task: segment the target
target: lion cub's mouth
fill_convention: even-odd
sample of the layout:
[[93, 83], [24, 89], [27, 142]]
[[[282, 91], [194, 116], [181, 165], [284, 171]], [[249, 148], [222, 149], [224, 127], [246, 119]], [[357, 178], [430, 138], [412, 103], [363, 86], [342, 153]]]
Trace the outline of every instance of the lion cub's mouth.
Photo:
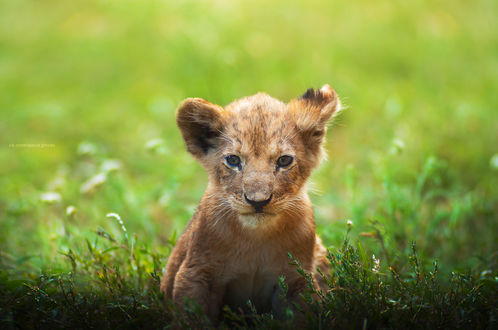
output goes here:
[[261, 226], [265, 226], [270, 224], [274, 222], [273, 220], [279, 216], [275, 213], [265, 212], [246, 212], [244, 213], [239, 213], [239, 218], [242, 223], [244, 227], [251, 228], [257, 228]]
[[276, 213], [268, 212], [259, 212], [253, 211], [255, 212], [247, 212], [239, 213], [240, 215], [247, 216], [274, 216], [278, 215]]

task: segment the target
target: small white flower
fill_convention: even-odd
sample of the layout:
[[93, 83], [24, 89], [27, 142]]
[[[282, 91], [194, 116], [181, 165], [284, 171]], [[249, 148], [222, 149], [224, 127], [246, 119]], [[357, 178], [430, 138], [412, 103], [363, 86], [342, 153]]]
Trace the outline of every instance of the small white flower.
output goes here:
[[120, 214], [114, 213], [113, 212], [111, 213], [106, 214], [106, 217], [111, 218], [113, 218], [119, 221], [120, 222], [122, 222], [122, 220], [120, 216], [118, 215]]
[[492, 169], [497, 170], [498, 170], [498, 153], [496, 154], [494, 154], [490, 160], [490, 165]]
[[481, 277], [487, 277], [487, 276], [492, 274], [492, 271], [490, 270], [485, 270], [481, 272]]
[[77, 152], [80, 155], [92, 155], [96, 154], [97, 150], [97, 147], [93, 144], [89, 142], [83, 141], [85, 142], [82, 142], [78, 145]]
[[121, 161], [113, 159], [109, 159], [104, 161], [101, 166], [101, 171], [105, 173], [108, 173], [118, 171], [122, 168], [122, 164]]
[[81, 193], [85, 194], [91, 192], [95, 189], [103, 184], [107, 180], [107, 176], [106, 173], [99, 173], [86, 181], [81, 187], [80, 189]]
[[76, 212], [76, 208], [73, 206], [71, 205], [66, 208], [66, 215], [69, 217], [73, 216]]
[[108, 218], [113, 218], [117, 220], [121, 226], [123, 231], [126, 233], [127, 231], [123, 221], [122, 220], [120, 216], [116, 213], [109, 213], [105, 216]]
[[48, 185], [48, 189], [53, 190], [61, 190], [63, 187], [65, 183], [65, 178], [61, 176], [56, 176]]
[[164, 140], [160, 138], [155, 138], [157, 139], [152, 139], [146, 142], [145, 147], [148, 151], [158, 154], [165, 154], [169, 153]]
[[161, 195], [158, 202], [160, 203], [158, 204], [164, 207], [168, 206], [169, 203], [171, 199], [171, 193], [167, 192], [165, 192], [165, 193]]
[[390, 152], [392, 154], [401, 154], [403, 151], [405, 147], [404, 141], [398, 138], [394, 138], [392, 142]]
[[347, 224], [348, 227], [351, 227], [353, 224], [352, 220], [348, 219], [346, 224]]
[[61, 196], [59, 193], [55, 192], [45, 192], [40, 195], [40, 201], [41, 201], [48, 204], [51, 204], [62, 201], [61, 200]]
[[375, 255], [373, 253], [372, 258], [374, 263], [374, 267], [372, 269], [373, 272], [378, 273], [378, 272], [380, 268], [380, 259], [376, 259]]
[[164, 144], [164, 140], [160, 138], [155, 138], [157, 139], [152, 139], [146, 142], [145, 147], [146, 149], [151, 150], [157, 149], [159, 147]]
[[127, 230], [124, 224], [124, 223], [121, 218], [117, 213], [109, 213], [105, 216], [108, 218], [112, 218], [118, 221], [119, 225], [120, 224], [124, 234], [124, 236], [127, 242], [128, 242], [128, 235]]

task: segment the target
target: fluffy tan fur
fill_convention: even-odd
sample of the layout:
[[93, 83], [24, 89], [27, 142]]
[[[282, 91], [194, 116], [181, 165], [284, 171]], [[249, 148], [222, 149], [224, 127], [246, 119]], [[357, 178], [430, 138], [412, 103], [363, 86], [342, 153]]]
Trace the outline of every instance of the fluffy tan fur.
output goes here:
[[[172, 300], [175, 305], [182, 307], [186, 298], [194, 299], [213, 321], [218, 319], [223, 305], [229, 305], [232, 309], [245, 308], [249, 298], [259, 311], [282, 310], [278, 282], [279, 276], [284, 275], [289, 288], [288, 299], [297, 301], [306, 284], [304, 280], [289, 263], [288, 251], [296, 258], [307, 272], [315, 273], [317, 266], [327, 271], [325, 249], [316, 233], [312, 208], [306, 189], [306, 182], [311, 172], [319, 163], [327, 122], [339, 110], [340, 104], [336, 92], [327, 84], [319, 90], [308, 90], [302, 97], [292, 100], [287, 104], [261, 93], [237, 100], [225, 107], [219, 106], [198, 98], [186, 99], [177, 109], [177, 121], [188, 151], [201, 163], [208, 173], [209, 183], [196, 211], [176, 245], [168, 261], [160, 286], [166, 301]], [[277, 166], [281, 156], [291, 156], [293, 160], [289, 166]], [[229, 155], [239, 156], [240, 164], [233, 166], [226, 162]], [[255, 207], [250, 201], [265, 202], [264, 207]]]

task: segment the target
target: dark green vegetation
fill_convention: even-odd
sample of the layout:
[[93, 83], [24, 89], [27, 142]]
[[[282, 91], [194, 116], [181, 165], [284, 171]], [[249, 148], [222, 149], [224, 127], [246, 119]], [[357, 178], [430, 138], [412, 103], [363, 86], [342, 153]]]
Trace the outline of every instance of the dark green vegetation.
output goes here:
[[[313, 175], [315, 212], [318, 230], [330, 250], [334, 270], [330, 276], [331, 291], [317, 303], [310, 303], [310, 325], [327, 327], [497, 327], [498, 139], [498, 2], [491, 0], [466, 2], [444, 1], [263, 1], [240, 2], [232, 1], [79, 1], [0, 0], [0, 327], [137, 327], [158, 328], [167, 325], [171, 317], [163, 311], [157, 282], [175, 240], [192, 213], [206, 185], [206, 175], [185, 151], [174, 121], [174, 108], [184, 97], [199, 96], [220, 104], [262, 90], [285, 101], [326, 82], [334, 86], [348, 107], [328, 132], [328, 159]], [[285, 327], [267, 315], [245, 318], [229, 313], [226, 319], [240, 325]], [[205, 323], [194, 307], [185, 322]], [[119, 213], [125, 226], [105, 214]], [[48, 144], [45, 148], [21, 144]], [[377, 270], [372, 253], [379, 262]]]

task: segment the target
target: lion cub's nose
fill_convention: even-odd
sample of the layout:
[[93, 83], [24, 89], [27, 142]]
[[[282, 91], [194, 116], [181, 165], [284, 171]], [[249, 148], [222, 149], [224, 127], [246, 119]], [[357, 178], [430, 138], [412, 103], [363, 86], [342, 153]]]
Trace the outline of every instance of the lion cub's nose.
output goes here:
[[262, 198], [256, 199], [258, 198], [251, 199], [250, 200], [246, 194], [244, 194], [245, 200], [251, 205], [255, 208], [256, 213], [262, 213], [263, 211], [263, 207], [265, 206], [270, 202], [272, 198], [272, 193], [269, 198], [265, 199], [260, 199]]

